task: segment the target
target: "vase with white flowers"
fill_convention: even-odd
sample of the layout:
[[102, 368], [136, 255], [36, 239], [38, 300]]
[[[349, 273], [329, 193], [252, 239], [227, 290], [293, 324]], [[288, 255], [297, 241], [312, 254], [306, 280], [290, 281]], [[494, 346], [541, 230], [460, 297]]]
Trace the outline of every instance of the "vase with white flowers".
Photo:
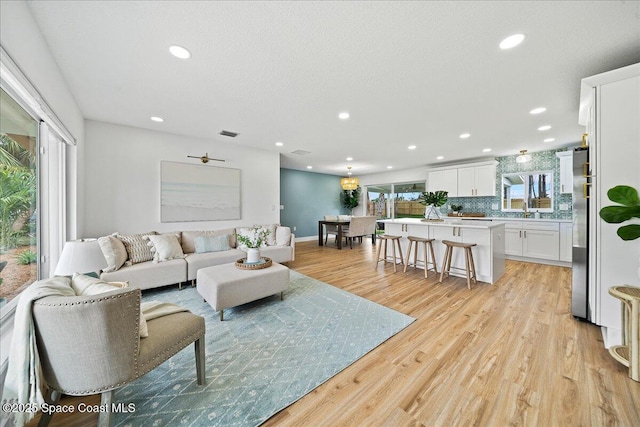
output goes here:
[[243, 245], [247, 247], [247, 256], [246, 263], [251, 264], [260, 262], [261, 258], [259, 248], [265, 244], [267, 238], [270, 233], [269, 229], [259, 226], [255, 226], [246, 233], [239, 233], [237, 236], [237, 240]]

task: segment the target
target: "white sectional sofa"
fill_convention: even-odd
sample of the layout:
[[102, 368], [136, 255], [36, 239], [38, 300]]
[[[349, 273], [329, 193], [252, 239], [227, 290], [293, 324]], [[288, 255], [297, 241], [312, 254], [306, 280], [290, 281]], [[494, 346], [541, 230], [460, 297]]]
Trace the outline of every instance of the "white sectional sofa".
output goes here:
[[[143, 233], [132, 235], [115, 234], [99, 238], [100, 245], [109, 265], [100, 275], [101, 279], [112, 282], [127, 281], [131, 287], [146, 289], [191, 281], [195, 281], [198, 269], [233, 262], [246, 256], [246, 251], [237, 243], [237, 233], [247, 232], [248, 228], [241, 227], [216, 230], [184, 231], [159, 234], [155, 232]], [[261, 255], [279, 264], [295, 260], [295, 238], [289, 227], [274, 225], [262, 226], [271, 230], [265, 246], [260, 248]], [[228, 247], [208, 249], [197, 248], [196, 239], [221, 238], [218, 236], [226, 236]], [[169, 251], [168, 259], [159, 258], [158, 253], [166, 252], [166, 248], [159, 247], [157, 241], [160, 237], [175, 235], [179, 244], [178, 248], [174, 242], [173, 252]], [[165, 240], [175, 240], [171, 237]]]

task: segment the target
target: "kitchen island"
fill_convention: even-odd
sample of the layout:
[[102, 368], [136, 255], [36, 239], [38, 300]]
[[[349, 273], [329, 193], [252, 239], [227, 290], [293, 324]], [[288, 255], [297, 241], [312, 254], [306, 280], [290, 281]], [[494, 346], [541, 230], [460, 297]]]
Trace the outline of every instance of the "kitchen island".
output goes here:
[[[442, 240], [477, 244], [472, 249], [478, 281], [494, 284], [505, 272], [505, 224], [501, 222], [489, 221], [460, 220], [456, 219], [439, 222], [427, 222], [417, 218], [403, 218], [377, 221], [384, 224], [385, 234], [401, 236], [401, 245], [405, 256], [407, 255], [408, 241], [408, 236], [412, 236], [435, 239], [434, 247], [439, 273], [442, 266], [445, 249]], [[451, 274], [465, 278], [464, 263], [464, 253], [460, 250], [454, 250], [451, 266], [463, 270], [451, 270]], [[422, 248], [420, 247], [418, 257], [422, 257]]]

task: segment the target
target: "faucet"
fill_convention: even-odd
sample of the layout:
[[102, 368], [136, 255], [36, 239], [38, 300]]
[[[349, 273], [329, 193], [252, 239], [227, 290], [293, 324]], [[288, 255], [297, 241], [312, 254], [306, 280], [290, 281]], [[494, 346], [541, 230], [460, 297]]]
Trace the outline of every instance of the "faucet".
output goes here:
[[527, 206], [525, 202], [523, 205], [523, 216], [524, 218], [528, 218], [530, 214], [527, 209]]

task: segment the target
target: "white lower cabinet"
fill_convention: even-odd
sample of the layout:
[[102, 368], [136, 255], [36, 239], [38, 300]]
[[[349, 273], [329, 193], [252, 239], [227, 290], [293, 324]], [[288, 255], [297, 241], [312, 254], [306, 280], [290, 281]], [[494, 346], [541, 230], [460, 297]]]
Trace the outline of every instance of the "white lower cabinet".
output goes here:
[[556, 261], [560, 260], [560, 230], [558, 222], [549, 222], [527, 220], [523, 221], [508, 221], [505, 225], [505, 254], [511, 256], [521, 257], [544, 260]]
[[573, 230], [573, 223], [560, 223], [560, 234], [559, 257], [560, 261], [568, 262], [572, 262]]
[[[476, 245], [472, 250], [476, 272], [479, 280], [491, 283], [487, 278], [492, 277], [492, 248], [491, 233], [483, 229], [479, 229], [455, 227], [430, 227], [430, 238], [435, 239], [434, 246], [439, 272], [442, 268], [446, 246], [441, 242], [444, 240], [466, 243], [475, 243]], [[465, 267], [464, 250], [460, 248], [454, 248], [453, 250], [451, 266], [459, 269], [457, 272], [452, 269], [452, 274], [465, 275], [464, 271]]]

